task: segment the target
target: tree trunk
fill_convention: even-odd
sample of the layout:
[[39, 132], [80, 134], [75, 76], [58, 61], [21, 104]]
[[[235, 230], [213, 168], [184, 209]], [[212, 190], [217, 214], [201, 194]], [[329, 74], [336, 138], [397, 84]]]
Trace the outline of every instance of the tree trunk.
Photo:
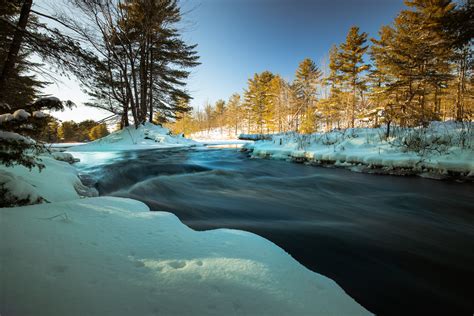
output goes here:
[[8, 54], [6, 59], [4, 63], [2, 71], [0, 75], [0, 100], [3, 100], [3, 93], [8, 79], [10, 78], [12, 70], [14, 69], [16, 61], [21, 45], [23, 37], [28, 21], [31, 9], [32, 4], [32, 0], [24, 0], [21, 10], [17, 28], [15, 31], [12, 42], [10, 46]]
[[150, 48], [150, 52], [149, 56], [150, 56], [149, 66], [150, 70], [149, 85], [149, 96], [148, 94], [149, 102], [149, 122], [152, 123], [153, 121], [153, 48]]
[[357, 98], [356, 93], [357, 89], [356, 88], [356, 83], [354, 79], [353, 85], [352, 100], [351, 117], [351, 128], [354, 128], [355, 124], [355, 116], [356, 102]]
[[464, 50], [463, 55], [459, 61], [459, 72], [457, 85], [456, 102], [456, 121], [460, 121], [459, 122], [463, 121], [464, 117], [464, 93], [465, 89], [466, 69], [466, 64], [467, 54]]
[[390, 135], [390, 129], [391, 121], [388, 121], [387, 124], [386, 137], [387, 139]]

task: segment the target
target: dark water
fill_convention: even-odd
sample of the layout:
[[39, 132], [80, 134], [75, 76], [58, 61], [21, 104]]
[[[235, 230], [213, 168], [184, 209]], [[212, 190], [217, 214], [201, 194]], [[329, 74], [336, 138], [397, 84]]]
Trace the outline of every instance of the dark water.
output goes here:
[[412, 177], [381, 176], [361, 174], [339, 169], [328, 169], [275, 161], [250, 159], [236, 149], [196, 149], [192, 150], [126, 152], [111, 154], [84, 154], [78, 167], [83, 172], [95, 177], [100, 194], [135, 198], [148, 204], [152, 210], [173, 212], [188, 226], [200, 230], [224, 227], [242, 229], [256, 233], [276, 243], [308, 268], [333, 279], [350, 295], [370, 311], [382, 315], [472, 315], [474, 311], [474, 185], [469, 183], [444, 182]]

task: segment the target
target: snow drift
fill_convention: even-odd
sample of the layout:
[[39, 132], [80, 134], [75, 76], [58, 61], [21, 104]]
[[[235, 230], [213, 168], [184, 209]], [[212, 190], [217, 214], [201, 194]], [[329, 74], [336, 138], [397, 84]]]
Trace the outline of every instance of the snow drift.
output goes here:
[[[29, 169], [21, 165], [17, 165], [10, 167], [6, 167], [0, 164], [0, 188], [6, 188], [10, 201], [19, 200], [29, 201], [29, 203], [50, 202], [54, 202], [78, 199], [80, 195], [85, 196], [95, 195], [93, 191], [82, 184], [78, 176], [77, 170], [67, 162], [59, 161], [52, 156], [40, 156], [41, 162], [45, 167], [40, 171], [36, 168]], [[54, 156], [60, 153], [53, 153]]]
[[132, 150], [158, 148], [189, 147], [198, 144], [192, 140], [184, 138], [185, 137], [171, 135], [171, 132], [166, 128], [147, 122], [137, 128], [130, 126], [118, 131], [114, 132], [107, 136], [87, 144], [75, 146], [69, 150], [72, 151], [103, 151], [126, 150]]
[[358, 315], [369, 314], [331, 280], [306, 269], [281, 249], [265, 239], [250, 233], [225, 229], [202, 232], [193, 231], [184, 225], [172, 214], [163, 212], [152, 212], [141, 202], [122, 198], [102, 197], [5, 209], [1, 210], [2, 291], [0, 313], [4, 315], [216, 315], [238, 314], [271, 315]]

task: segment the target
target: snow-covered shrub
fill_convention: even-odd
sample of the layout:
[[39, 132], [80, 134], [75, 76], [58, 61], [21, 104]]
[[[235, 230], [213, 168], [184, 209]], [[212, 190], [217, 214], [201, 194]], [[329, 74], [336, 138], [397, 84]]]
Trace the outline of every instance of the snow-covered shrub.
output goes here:
[[20, 206], [39, 203], [43, 202], [43, 198], [37, 194], [36, 190], [32, 185], [28, 183], [20, 176], [16, 176], [15, 174], [2, 170], [0, 170], [0, 207], [7, 207]]
[[45, 150], [41, 144], [36, 143], [33, 139], [21, 135], [17, 133], [0, 130], [0, 163], [7, 166], [11, 166], [17, 164], [30, 168], [35, 167], [42, 168], [41, 160], [36, 156]]
[[474, 137], [471, 123], [451, 122], [432, 122], [429, 126], [416, 128], [399, 128], [394, 131], [394, 137], [391, 142], [394, 147], [399, 147], [406, 152], [415, 152], [423, 156], [423, 155], [433, 153], [443, 154], [449, 152], [450, 148], [454, 146], [462, 148], [471, 148]]

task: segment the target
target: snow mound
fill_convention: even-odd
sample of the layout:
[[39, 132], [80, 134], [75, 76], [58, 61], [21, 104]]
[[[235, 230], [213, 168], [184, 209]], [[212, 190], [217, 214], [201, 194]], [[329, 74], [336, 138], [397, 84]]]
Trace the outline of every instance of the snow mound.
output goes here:
[[27, 118], [31, 116], [31, 114], [27, 112], [23, 109], [17, 109], [13, 114], [14, 119], [19, 120], [24, 120], [29, 119]]
[[42, 199], [34, 187], [23, 178], [12, 173], [4, 170], [0, 170], [0, 207], [7, 206], [14, 206], [41, 203]]
[[47, 115], [47, 114], [41, 111], [34, 111], [32, 114], [33, 117], [38, 118], [43, 118], [49, 115]]
[[272, 135], [270, 140], [259, 141], [245, 146], [256, 157], [293, 160], [299, 162], [307, 162], [319, 164], [332, 164], [338, 166], [372, 170], [376, 169], [395, 174], [401, 170], [406, 170], [401, 174], [419, 174], [425, 176], [432, 174], [455, 174], [470, 177], [474, 172], [474, 129], [471, 123], [443, 122], [433, 122], [428, 128], [392, 128], [391, 137], [385, 138], [385, 128], [357, 128], [305, 135], [291, 133]]
[[52, 157], [57, 160], [66, 162], [70, 164], [80, 161], [79, 159], [75, 158], [74, 157], [72, 154], [64, 152], [56, 151], [52, 151], [51, 154]]
[[10, 113], [5, 113], [7, 114], [1, 114], [0, 117], [0, 125], [5, 122], [8, 122], [14, 120], [14, 116]]
[[9, 167], [0, 164], [0, 172], [6, 172], [15, 176], [17, 180], [20, 179], [19, 185], [28, 185], [34, 188], [34, 194], [49, 202], [63, 201], [81, 198], [77, 191], [86, 192], [89, 190], [83, 185], [78, 177], [76, 169], [68, 163], [60, 161], [48, 156], [40, 156], [41, 162], [45, 167], [40, 172], [37, 168], [29, 169], [20, 165]]
[[168, 129], [148, 122], [137, 128], [130, 126], [118, 131], [114, 132], [107, 136], [87, 144], [76, 146], [70, 150], [73, 151], [103, 151], [126, 150], [131, 150], [155, 148], [189, 147], [198, 144], [192, 140], [179, 136], [173, 136]]
[[2, 291], [0, 309], [1, 315], [227, 315], [231, 314], [248, 315], [365, 315], [369, 313], [351, 298], [332, 280], [308, 270], [281, 249], [265, 239], [250, 233], [232, 230], [194, 231], [185, 226], [173, 214], [162, 212], [151, 212], [140, 202], [128, 199], [102, 197], [49, 204], [1, 209], [2, 228], [0, 250], [2, 257]]

